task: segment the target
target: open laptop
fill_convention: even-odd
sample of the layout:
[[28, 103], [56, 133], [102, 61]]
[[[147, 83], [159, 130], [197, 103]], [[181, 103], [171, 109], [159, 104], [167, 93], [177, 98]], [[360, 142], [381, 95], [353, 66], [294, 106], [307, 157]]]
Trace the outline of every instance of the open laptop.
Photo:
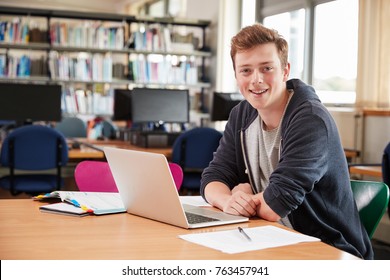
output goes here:
[[[161, 154], [122, 149], [109, 147], [105, 147], [104, 151], [119, 192], [121, 198], [128, 213], [151, 219], [184, 228], [195, 228], [243, 222], [249, 221], [247, 217], [237, 216], [231, 215], [203, 207], [181, 204], [179, 197], [166, 157]], [[197, 221], [191, 222], [192, 216], [196, 216]]]

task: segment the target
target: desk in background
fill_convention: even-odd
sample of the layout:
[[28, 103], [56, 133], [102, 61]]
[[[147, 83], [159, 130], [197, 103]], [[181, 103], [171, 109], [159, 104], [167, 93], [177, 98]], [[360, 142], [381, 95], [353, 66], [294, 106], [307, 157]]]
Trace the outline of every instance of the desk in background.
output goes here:
[[[293, 245], [235, 254], [228, 254], [182, 240], [177, 236], [182, 234], [221, 230], [236, 229], [238, 225], [230, 225], [188, 230], [125, 213], [101, 216], [75, 217], [40, 212], [39, 207], [43, 203], [27, 199], [0, 200], [0, 260], [39, 259], [74, 260], [78, 259], [97, 260], [101, 259], [114, 260], [197, 260], [248, 259], [252, 260], [259, 259], [269, 260], [276, 259], [286, 260], [291, 259], [299, 260], [308, 259], [358, 259], [354, 256], [321, 242], [302, 243]], [[259, 219], [240, 224], [241, 227], [254, 227], [271, 224], [280, 227], [284, 227], [276, 223], [272, 223]]]
[[[78, 139], [73, 139], [81, 143], [85, 143], [86, 145], [81, 144], [79, 149], [70, 149], [68, 154], [69, 160], [76, 161], [87, 159], [104, 160], [105, 158], [103, 150], [103, 147], [106, 146], [114, 147], [133, 150], [164, 154], [170, 160], [172, 153], [171, 147], [163, 148], [146, 148], [134, 145], [126, 141], [116, 140], [93, 140], [77, 138]], [[71, 144], [73, 140], [67, 140]]]
[[361, 175], [365, 175], [375, 177], [379, 177], [381, 181], [382, 179], [382, 167], [378, 165], [379, 166], [373, 166], [365, 165], [367, 166], [362, 165], [358, 165], [354, 166], [353, 165], [349, 167], [349, 170], [350, 174]]

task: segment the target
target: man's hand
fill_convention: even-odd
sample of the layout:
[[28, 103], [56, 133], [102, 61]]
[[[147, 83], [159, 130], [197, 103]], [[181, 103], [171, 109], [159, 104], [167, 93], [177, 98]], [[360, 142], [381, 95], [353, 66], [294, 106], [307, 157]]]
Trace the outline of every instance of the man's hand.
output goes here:
[[256, 215], [260, 200], [255, 197], [252, 192], [251, 186], [248, 184], [240, 184], [235, 187], [232, 191], [231, 195], [224, 205], [222, 210], [227, 213], [235, 215], [241, 215], [247, 217], [251, 217]]
[[238, 191], [231, 195], [231, 196], [226, 202], [222, 210], [228, 214], [245, 216], [246, 217], [251, 217], [256, 215], [257, 213], [257, 205], [258, 201], [255, 201], [252, 199], [253, 195], [251, 196], [240, 191]]
[[251, 187], [249, 184], [239, 184], [231, 191], [227, 186], [220, 182], [210, 182], [205, 189], [205, 195], [208, 202], [215, 207], [216, 207], [227, 213], [234, 215], [239, 215], [247, 217], [255, 216], [260, 201], [253, 195]]

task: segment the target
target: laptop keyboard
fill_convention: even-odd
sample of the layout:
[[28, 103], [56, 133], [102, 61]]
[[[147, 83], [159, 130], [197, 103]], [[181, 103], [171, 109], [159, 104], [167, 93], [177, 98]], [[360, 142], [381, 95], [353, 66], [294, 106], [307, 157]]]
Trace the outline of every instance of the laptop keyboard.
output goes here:
[[212, 218], [196, 214], [187, 212], [185, 212], [187, 219], [188, 223], [191, 224], [203, 223], [208, 222], [215, 221], [219, 221], [219, 219]]

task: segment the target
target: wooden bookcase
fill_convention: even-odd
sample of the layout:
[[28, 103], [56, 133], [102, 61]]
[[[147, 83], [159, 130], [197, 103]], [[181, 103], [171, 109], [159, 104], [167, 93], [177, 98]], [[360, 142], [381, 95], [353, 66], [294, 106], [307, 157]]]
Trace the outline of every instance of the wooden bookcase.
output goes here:
[[[115, 88], [150, 87], [161, 88], [187, 88], [194, 91], [199, 91], [202, 97], [211, 85], [207, 77], [207, 62], [211, 55], [211, 51], [206, 45], [206, 34], [210, 21], [167, 18], [137, 17], [129, 15], [21, 8], [0, 6], [0, 82], [61, 84], [63, 89], [63, 107], [65, 114], [73, 115], [77, 114], [103, 115], [110, 116], [112, 112], [112, 93]], [[204, 110], [201, 103], [198, 109]]]

